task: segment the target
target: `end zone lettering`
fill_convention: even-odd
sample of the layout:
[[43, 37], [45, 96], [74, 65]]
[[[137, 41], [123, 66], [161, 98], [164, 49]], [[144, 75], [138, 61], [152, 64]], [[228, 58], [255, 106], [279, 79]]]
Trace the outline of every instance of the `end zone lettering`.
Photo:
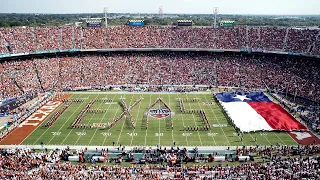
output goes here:
[[[53, 112], [61, 103], [62, 102], [57, 101], [48, 101], [47, 103], [35, 112], [19, 125], [19, 127], [21, 127], [25, 125], [29, 125], [36, 126], [45, 119], [49, 116], [49, 114]], [[40, 121], [38, 122], [28, 122], [30, 121]]]

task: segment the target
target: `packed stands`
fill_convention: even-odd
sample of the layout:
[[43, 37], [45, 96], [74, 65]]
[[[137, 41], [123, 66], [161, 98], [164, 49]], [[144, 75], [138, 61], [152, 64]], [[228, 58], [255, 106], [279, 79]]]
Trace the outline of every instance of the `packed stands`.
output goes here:
[[109, 55], [92, 55], [65, 57], [65, 56], [53, 58], [28, 60], [24, 61], [11, 61], [2, 63], [1, 78], [2, 99], [36, 91], [48, 90], [54, 87], [60, 89], [66, 89], [84, 87], [118, 85], [128, 84], [137, 85], [199, 85], [231, 87], [238, 87], [248, 89], [264, 89], [267, 87], [273, 90], [285, 92], [317, 101], [320, 99], [320, 66], [317, 61], [304, 59], [261, 56], [227, 55], [211, 55], [192, 53], [187, 54], [181, 53], [137, 53], [133, 54], [125, 53], [123, 54], [113, 53]]
[[246, 49], [274, 51], [282, 51], [308, 54], [319, 55], [319, 29], [306, 29], [275, 27], [259, 27], [241, 26], [233, 28], [220, 28], [214, 29], [210, 27], [176, 27], [148, 26], [139, 27], [121, 26], [116, 26], [107, 28], [95, 27], [86, 28], [69, 26], [62, 26], [60, 27], [24, 27], [0, 28], [0, 50], [1, 54], [54, 50], [79, 49], [94, 49], [117, 48], [150, 48], [154, 47], [165, 48], [201, 48], [224, 49]]
[[[320, 151], [319, 146], [307, 146], [291, 147], [287, 146], [248, 148], [240, 148], [235, 150], [236, 157], [231, 159], [227, 164], [212, 165], [210, 164], [195, 164], [191, 166], [185, 166], [188, 162], [191, 163], [197, 159], [205, 159], [209, 160], [216, 155], [213, 152], [208, 155], [201, 154], [201, 152], [194, 152], [191, 159], [185, 148], [180, 151], [175, 150], [153, 149], [148, 149], [144, 154], [143, 158], [139, 160], [132, 157], [132, 152], [122, 152], [115, 160], [117, 164], [111, 163], [109, 156], [110, 151], [103, 149], [96, 149], [95, 156], [101, 156], [108, 161], [101, 164], [91, 155], [81, 159], [81, 163], [72, 163], [64, 160], [71, 159], [74, 155], [84, 157], [89, 153], [85, 148], [76, 150], [72, 150], [68, 148], [62, 149], [35, 151], [29, 148], [22, 148], [12, 147], [5, 150], [0, 150], [0, 175], [1, 179], [152, 179], [253, 179], [319, 179], [319, 155]], [[232, 161], [237, 160], [243, 155], [247, 155], [261, 159], [257, 162], [250, 158], [235, 165]], [[131, 159], [132, 165], [126, 166], [118, 166], [127, 159]], [[171, 157], [176, 157], [177, 161], [176, 165], [171, 164]], [[151, 160], [158, 160], [156, 164], [152, 164]]]
[[[277, 91], [285, 92], [320, 102], [320, 63], [314, 60], [285, 57], [219, 54], [177, 53], [151, 53], [114, 53], [95, 55], [61, 56], [20, 60], [3, 61], [0, 65], [0, 101], [26, 94], [34, 93], [55, 88], [59, 90], [94, 86], [127, 85], [205, 85], [215, 87], [234, 87], [244, 89], [263, 89], [267, 88]], [[225, 49], [247, 49], [277, 51], [284, 51], [320, 55], [320, 29], [306, 29], [263, 27], [214, 28], [198, 27], [191, 28], [148, 26], [140, 27], [118, 26], [106, 28], [86, 28], [67, 26], [61, 27], [26, 27], [0, 28], [0, 54], [31, 52], [51, 50], [85, 49], [122, 48], [202, 48]], [[264, 147], [248, 149], [238, 149], [235, 153], [239, 155], [248, 155], [255, 154], [263, 159], [263, 163], [248, 162], [237, 165], [201, 165], [186, 167], [172, 167], [164, 165], [122, 167], [111, 165], [98, 165], [88, 166], [84, 164], [75, 165], [71, 163], [60, 161], [63, 151], [33, 152], [29, 149], [20, 150], [15, 148], [0, 151], [0, 179], [7, 179], [85, 179], [132, 178], [130, 177], [163, 179], [189, 177], [200, 179], [205, 177], [219, 179], [233, 178], [262, 179], [299, 179], [303, 178], [312, 179], [320, 179], [319, 156], [320, 150], [319, 146], [302, 146], [297, 148], [285, 146], [281, 147]], [[300, 117], [316, 131], [320, 131], [319, 109], [315, 107], [307, 112]], [[302, 107], [307, 109], [312, 107]]]

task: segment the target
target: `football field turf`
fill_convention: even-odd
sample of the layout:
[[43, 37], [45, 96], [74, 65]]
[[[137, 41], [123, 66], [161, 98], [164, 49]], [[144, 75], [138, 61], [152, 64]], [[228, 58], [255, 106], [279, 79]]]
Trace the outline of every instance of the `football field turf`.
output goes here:
[[[42, 142], [47, 145], [74, 145], [105, 146], [115, 145], [136, 146], [154, 146], [156, 145], [169, 146], [175, 142], [177, 146], [218, 146], [265, 145], [275, 145], [279, 143], [283, 145], [294, 145], [297, 143], [285, 132], [266, 132], [244, 133], [242, 142], [234, 129], [228, 122], [219, 106], [214, 102], [212, 94], [208, 93], [148, 93], [141, 94], [137, 93], [76, 93], [71, 96], [71, 99], [80, 99], [84, 102], [73, 103], [62, 113], [52, 126], [48, 127], [43, 126], [49, 118], [42, 123], [39, 127], [22, 142], [22, 144], [29, 145], [38, 145]], [[131, 121], [135, 122], [135, 128], [132, 128], [130, 123], [124, 117], [120, 120], [110, 129], [107, 127], [102, 129], [96, 128], [88, 129], [80, 128], [72, 129], [71, 126], [79, 114], [87, 105], [91, 100], [96, 99], [110, 99], [113, 102], [99, 101], [95, 102], [90, 109], [95, 110], [103, 110], [98, 113], [86, 112], [81, 124], [106, 124], [110, 123], [121, 114], [125, 111], [120, 104], [121, 98], [128, 107], [142, 97], [141, 101], [129, 111], [132, 117]], [[147, 123], [145, 116], [150, 105], [155, 102], [160, 97], [172, 110], [172, 130], [170, 118], [156, 118], [149, 116]], [[182, 113], [180, 109], [179, 98], [183, 100], [183, 105], [186, 111], [191, 109], [196, 110], [203, 109], [206, 115], [210, 125], [209, 130], [188, 130], [183, 127], [203, 127], [205, 124], [199, 113]], [[161, 103], [157, 103], [151, 109], [164, 108]], [[199, 99], [199, 101], [186, 101], [191, 99]], [[257, 138], [256, 142], [253, 141]], [[61, 107], [55, 111], [58, 111]]]

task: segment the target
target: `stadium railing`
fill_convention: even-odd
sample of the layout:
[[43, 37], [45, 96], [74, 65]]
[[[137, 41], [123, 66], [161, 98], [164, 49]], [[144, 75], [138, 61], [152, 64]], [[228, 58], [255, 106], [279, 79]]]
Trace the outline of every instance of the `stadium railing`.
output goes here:
[[34, 52], [30, 52], [11, 54], [0, 54], [0, 61], [1, 59], [12, 58], [19, 58], [38, 55], [51, 55], [60, 54], [77, 53], [84, 52], [82, 53], [91, 52], [103, 53], [110, 52], [128, 52], [126, 51], [133, 52], [159, 52], [164, 51], [175, 52], [173, 51], [180, 52], [202, 52], [223, 53], [235, 53], [256, 54], [277, 55], [281, 56], [285, 55], [290, 56], [312, 58], [316, 58], [320, 59], [320, 55], [311, 55], [300, 53], [286, 52], [276, 51], [272, 51], [248, 49], [215, 49], [193, 48], [114, 48], [112, 49], [80, 49], [60, 50], [42, 51]]

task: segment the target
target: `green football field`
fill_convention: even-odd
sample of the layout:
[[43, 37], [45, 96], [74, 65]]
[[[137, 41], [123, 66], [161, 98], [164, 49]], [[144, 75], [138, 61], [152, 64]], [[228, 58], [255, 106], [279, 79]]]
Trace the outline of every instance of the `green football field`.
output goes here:
[[[139, 146], [154, 146], [156, 145], [169, 146], [175, 142], [177, 146], [219, 146], [264, 145], [276, 145], [277, 143], [289, 145], [293, 145], [297, 143], [285, 132], [244, 133], [242, 142], [236, 132], [234, 127], [230, 126], [220, 107], [215, 103], [210, 93], [194, 93], [190, 94], [178, 93], [152, 93], [148, 94], [128, 93], [87, 93], [85, 92], [72, 94], [71, 99], [83, 99], [84, 101], [80, 103], [74, 103], [68, 108], [63, 113], [51, 127], [44, 127], [45, 121], [31, 134], [24, 140], [22, 144], [29, 145], [38, 145], [42, 142], [47, 145], [76, 145], [105, 146], [112, 145]], [[91, 100], [95, 99], [111, 99], [113, 102], [96, 101], [90, 109], [98, 109], [104, 112], [98, 113], [87, 112], [80, 124], [106, 124], [110, 123], [124, 111], [120, 103], [122, 98], [128, 106], [132, 105], [140, 96], [143, 100], [130, 110], [132, 117], [131, 121], [135, 123], [135, 130], [125, 118], [120, 119], [112, 128], [72, 129], [71, 126], [75, 119]], [[146, 120], [145, 115], [150, 105], [158, 99], [159, 97], [172, 109], [172, 116], [173, 130], [171, 127], [170, 118], [164, 118], [159, 119], [149, 116], [148, 121], [148, 129], [146, 129]], [[199, 113], [187, 114], [180, 111], [179, 99], [187, 99], [198, 98], [200, 101], [188, 102], [184, 101], [183, 103], [185, 110], [191, 109], [195, 110], [199, 109], [203, 109], [207, 116], [210, 126], [209, 131], [201, 130], [197, 130], [189, 131], [183, 127], [203, 127], [205, 124]], [[158, 103], [151, 109], [164, 108], [162, 104]], [[212, 104], [207, 104], [204, 102], [212, 102]], [[254, 138], [258, 139], [254, 143]]]

